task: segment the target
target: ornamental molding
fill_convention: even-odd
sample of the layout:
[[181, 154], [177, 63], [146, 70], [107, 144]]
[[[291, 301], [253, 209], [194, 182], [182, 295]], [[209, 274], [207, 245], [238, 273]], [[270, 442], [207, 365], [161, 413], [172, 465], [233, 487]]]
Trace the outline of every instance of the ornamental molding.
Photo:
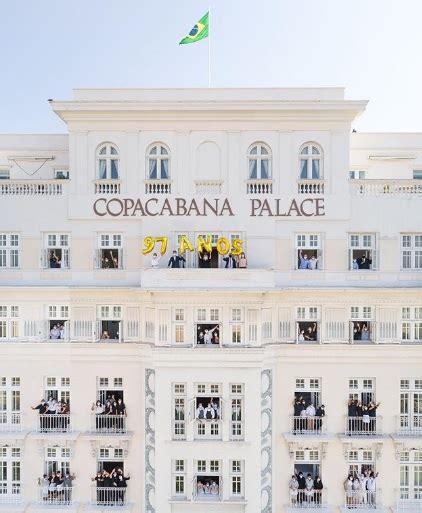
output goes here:
[[272, 445], [273, 425], [272, 408], [273, 386], [273, 377], [271, 369], [266, 369], [261, 371], [261, 513], [272, 513]]
[[155, 370], [148, 367], [145, 371], [145, 513], [156, 513], [155, 504], [155, 419]]

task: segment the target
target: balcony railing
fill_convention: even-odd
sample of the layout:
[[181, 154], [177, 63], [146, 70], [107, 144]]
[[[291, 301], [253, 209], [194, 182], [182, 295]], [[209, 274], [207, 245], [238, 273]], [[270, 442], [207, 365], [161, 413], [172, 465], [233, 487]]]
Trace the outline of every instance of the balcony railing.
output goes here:
[[20, 483], [14, 483], [2, 489], [2, 493], [0, 493], [0, 505], [12, 505], [17, 506], [23, 504], [22, 489]]
[[[222, 501], [223, 496], [222, 493], [222, 486], [221, 479], [219, 479], [220, 484], [217, 489], [212, 489], [212, 482], [208, 489], [202, 479], [198, 477], [198, 480], [193, 490], [192, 497], [194, 501], [203, 501], [205, 502]], [[212, 481], [212, 477], [206, 480], [208, 481]]]
[[2, 180], [0, 184], [0, 196], [55, 196], [63, 194], [63, 180], [45, 180], [47, 181], [35, 180], [30, 181], [28, 180]]
[[91, 489], [91, 499], [90, 503], [94, 506], [109, 506], [107, 507], [126, 506], [126, 488], [120, 487], [108, 487], [92, 486]]
[[248, 180], [246, 183], [247, 191], [246, 189], [247, 194], [272, 194], [273, 190], [273, 180], [256, 179], [254, 180]]
[[293, 416], [289, 416], [290, 426], [290, 433], [297, 435], [320, 435], [326, 433], [326, 417], [319, 417], [315, 416], [311, 417]]
[[37, 433], [54, 433], [69, 432], [73, 432], [73, 429], [71, 421], [71, 414], [42, 414], [38, 416]]
[[364, 490], [357, 491], [345, 491], [345, 507], [349, 509], [375, 509], [381, 506], [381, 490], [372, 491]]
[[127, 433], [126, 422], [126, 416], [122, 415], [93, 414], [91, 417], [91, 432], [94, 433], [124, 434]]
[[351, 183], [353, 194], [359, 196], [422, 196], [422, 180], [399, 180], [387, 179], [385, 180], [352, 180]]
[[412, 435], [421, 436], [422, 434], [422, 414], [415, 414], [411, 415], [398, 415], [398, 425], [397, 434], [404, 436], [414, 436]]
[[101, 194], [105, 195], [112, 194], [110, 195], [116, 194], [120, 194], [120, 182], [115, 180], [98, 180], [94, 182], [95, 188], [95, 194]]
[[218, 440], [222, 438], [222, 426], [220, 420], [196, 420], [194, 424], [194, 438], [204, 440]]
[[171, 194], [171, 184], [172, 184], [171, 180], [145, 180], [145, 194]]
[[371, 436], [378, 435], [382, 434], [382, 417], [380, 416], [366, 418], [368, 417], [359, 416], [361, 417], [345, 417], [345, 434], [351, 436]]
[[16, 433], [22, 431], [21, 417], [22, 414], [20, 412], [0, 411], [0, 433], [12, 432]]
[[299, 180], [298, 183], [298, 194], [324, 194], [325, 183], [321, 180]]
[[295, 508], [319, 508], [326, 507], [327, 503], [327, 490], [297, 490], [297, 495], [290, 491], [290, 502], [289, 506]]
[[410, 490], [404, 487], [396, 491], [396, 511], [422, 512], [422, 489], [418, 489]]
[[53, 489], [51, 486], [48, 489], [41, 486], [38, 491], [38, 495], [37, 504], [45, 506], [68, 506], [73, 504], [73, 487], [66, 487], [59, 485]]
[[216, 180], [201, 180], [195, 182], [196, 188], [196, 193], [199, 194], [220, 194], [222, 189], [222, 181]]

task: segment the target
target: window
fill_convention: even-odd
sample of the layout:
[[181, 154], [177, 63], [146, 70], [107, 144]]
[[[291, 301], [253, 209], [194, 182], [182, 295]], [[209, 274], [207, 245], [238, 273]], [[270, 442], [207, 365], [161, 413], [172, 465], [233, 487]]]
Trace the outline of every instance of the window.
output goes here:
[[98, 269], [123, 269], [123, 258], [122, 235], [114, 233], [115, 234], [98, 234], [98, 246], [96, 264]]
[[0, 339], [14, 339], [19, 337], [19, 306], [12, 306], [0, 305]]
[[113, 395], [116, 401], [120, 397], [124, 403], [124, 391], [123, 378], [119, 377], [97, 377], [97, 400], [100, 400], [102, 404], [106, 403], [107, 399], [112, 399]]
[[373, 308], [369, 306], [352, 306], [350, 312], [350, 318], [352, 319], [350, 322], [350, 342], [365, 341], [374, 341], [376, 332], [375, 323], [373, 320]]
[[422, 307], [403, 307], [402, 310], [402, 321], [401, 325], [402, 329], [402, 335], [401, 337], [402, 341], [411, 342], [422, 342]]
[[244, 493], [243, 481], [244, 479], [244, 460], [231, 460], [230, 463], [230, 483], [231, 481], [230, 495], [234, 497], [243, 497]]
[[413, 270], [422, 270], [422, 234], [401, 234], [401, 269], [404, 270], [412, 269]]
[[102, 305], [98, 307], [98, 326], [96, 330], [96, 333], [99, 340], [117, 340], [122, 341], [122, 329], [123, 325], [122, 318], [122, 307], [118, 305]]
[[0, 170], [0, 180], [9, 180], [10, 178], [10, 169], [8, 168], [3, 168], [1, 169]]
[[218, 308], [212, 308], [208, 309], [200, 308], [197, 311], [197, 320], [200, 321], [196, 324], [195, 343], [197, 346], [218, 347], [220, 346], [220, 334], [221, 326], [219, 322], [220, 312]]
[[186, 439], [186, 384], [173, 384], [173, 425], [172, 429], [173, 439], [180, 440]]
[[151, 146], [147, 152], [147, 168], [148, 176], [147, 174], [149, 180], [169, 180], [170, 175], [169, 168], [170, 157], [170, 153], [167, 147], [160, 143]]
[[350, 170], [349, 173], [349, 178], [352, 180], [362, 180], [366, 178], [366, 171], [358, 170]]
[[54, 178], [57, 180], [68, 180], [69, 178], [69, 170], [67, 169], [54, 169]]
[[348, 399], [358, 401], [365, 405], [372, 401], [373, 403], [375, 400], [375, 379], [371, 378], [349, 378], [349, 395]]
[[70, 377], [45, 377], [45, 384], [44, 397], [47, 402], [51, 397], [57, 401], [62, 401], [66, 402], [69, 407], [70, 405]]
[[20, 383], [20, 377], [0, 377], [0, 431], [2, 426], [8, 426], [9, 431], [14, 429], [19, 430], [21, 420], [21, 412], [20, 414], [21, 406]]
[[376, 234], [366, 233], [368, 234], [349, 234], [349, 270], [377, 270], [377, 239]]
[[403, 434], [418, 434], [422, 433], [422, 378], [410, 378], [400, 380], [400, 417], [399, 432]]
[[70, 266], [70, 238], [68, 234], [59, 234], [49, 233], [44, 235], [44, 244], [43, 267], [45, 269], [53, 269], [57, 268], [68, 269]]
[[18, 234], [0, 233], [0, 268], [18, 268], [20, 264], [19, 258], [20, 256], [20, 238]]
[[409, 507], [413, 504], [419, 504], [422, 496], [422, 451], [415, 449], [408, 451], [404, 451], [400, 453], [400, 500], [403, 506], [406, 502], [410, 501]]
[[176, 459], [178, 460], [173, 460], [173, 496], [186, 496], [185, 490], [186, 482], [186, 460]]
[[196, 384], [195, 389], [195, 396], [191, 402], [191, 417], [195, 419], [194, 432], [195, 439], [221, 439], [222, 433], [220, 422], [222, 419], [222, 409], [221, 384], [206, 384]]
[[231, 330], [231, 344], [240, 344], [243, 342], [242, 337], [243, 328], [242, 315], [242, 310], [239, 308], [235, 308], [231, 310], [231, 324], [230, 322]]
[[322, 239], [320, 234], [297, 234], [296, 237], [295, 264], [295, 269], [306, 270], [311, 270], [322, 269]]
[[243, 407], [244, 402], [243, 391], [243, 384], [231, 384], [230, 387], [230, 396], [231, 418], [231, 423], [230, 436], [231, 440], [243, 440], [243, 414], [244, 416]]
[[0, 447], [0, 497], [5, 500], [10, 499], [12, 500], [18, 498], [21, 492], [21, 448], [8, 445]]
[[300, 179], [321, 179], [322, 177], [323, 160], [321, 147], [315, 143], [308, 142], [301, 147], [299, 156], [300, 160]]
[[71, 458], [70, 448], [64, 447], [59, 447], [56, 446], [52, 447], [47, 447], [45, 451], [45, 459], [44, 472], [49, 476], [53, 473], [60, 471], [63, 477], [67, 472], [70, 472], [70, 456]]
[[316, 342], [320, 341], [320, 338], [319, 307], [297, 307], [297, 317], [298, 321], [296, 323], [297, 333], [297, 337], [296, 341], [299, 343], [309, 343]]
[[373, 471], [376, 472], [374, 454], [372, 450], [366, 449], [355, 449], [347, 451], [348, 467], [348, 475], [352, 475], [354, 477], [358, 477], [363, 474], [367, 471], [369, 472]]
[[413, 170], [413, 179], [422, 179], [422, 170]]
[[248, 151], [248, 158], [249, 180], [266, 180], [270, 179], [271, 175], [271, 153], [270, 148], [262, 143], [256, 143], [250, 147]]
[[119, 156], [117, 148], [113, 144], [107, 143], [100, 146], [97, 151], [97, 167], [98, 179], [103, 180], [115, 180], [119, 178]]
[[55, 339], [69, 340], [69, 307], [66, 305], [49, 305], [48, 310], [49, 338], [54, 340]]

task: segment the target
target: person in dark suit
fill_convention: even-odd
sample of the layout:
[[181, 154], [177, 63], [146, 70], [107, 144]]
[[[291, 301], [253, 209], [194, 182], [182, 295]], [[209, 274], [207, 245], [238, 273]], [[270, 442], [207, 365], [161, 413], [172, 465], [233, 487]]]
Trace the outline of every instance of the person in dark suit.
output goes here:
[[180, 255], [178, 255], [176, 250], [174, 250], [172, 255], [168, 263], [168, 267], [173, 268], [183, 268], [185, 265], [186, 261], [184, 257]]
[[227, 257], [223, 258], [223, 260], [225, 263], [225, 268], [235, 268], [237, 267], [237, 263], [235, 258], [230, 252], [229, 255]]
[[358, 265], [359, 269], [363, 269], [368, 270], [371, 268], [372, 260], [366, 257], [366, 254], [359, 259], [358, 260]]
[[298, 488], [298, 501], [300, 504], [304, 501], [305, 497], [306, 479], [302, 472], [300, 471], [297, 476], [297, 480], [299, 485]]

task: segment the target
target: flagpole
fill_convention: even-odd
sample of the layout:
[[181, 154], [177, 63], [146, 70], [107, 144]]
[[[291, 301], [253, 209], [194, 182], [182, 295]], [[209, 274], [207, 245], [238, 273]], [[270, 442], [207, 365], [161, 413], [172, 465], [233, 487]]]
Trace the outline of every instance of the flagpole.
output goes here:
[[209, 4], [208, 17], [208, 25], [209, 29], [208, 40], [208, 86], [210, 89], [211, 85], [211, 3]]

